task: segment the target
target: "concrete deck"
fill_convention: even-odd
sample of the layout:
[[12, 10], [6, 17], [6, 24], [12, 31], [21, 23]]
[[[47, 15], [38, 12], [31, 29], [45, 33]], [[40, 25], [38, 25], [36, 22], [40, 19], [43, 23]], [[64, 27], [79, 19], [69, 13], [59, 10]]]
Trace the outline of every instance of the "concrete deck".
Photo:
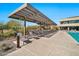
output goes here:
[[57, 32], [54, 36], [53, 36], [49, 38], [43, 38], [43, 37], [38, 40], [33, 40], [33, 42], [24, 46], [21, 48], [11, 53], [10, 53], [7, 55], [5, 56], [54, 56], [52, 55], [57, 56], [79, 56], [79, 47], [70, 35], [69, 36], [66, 32], [62, 31]]

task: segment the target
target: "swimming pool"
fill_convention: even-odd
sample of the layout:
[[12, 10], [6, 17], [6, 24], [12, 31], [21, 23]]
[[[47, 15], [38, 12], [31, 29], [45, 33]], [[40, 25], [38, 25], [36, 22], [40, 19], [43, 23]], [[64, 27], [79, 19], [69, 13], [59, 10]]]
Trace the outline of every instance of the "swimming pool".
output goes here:
[[69, 36], [70, 34], [79, 44], [79, 32], [68, 32]]

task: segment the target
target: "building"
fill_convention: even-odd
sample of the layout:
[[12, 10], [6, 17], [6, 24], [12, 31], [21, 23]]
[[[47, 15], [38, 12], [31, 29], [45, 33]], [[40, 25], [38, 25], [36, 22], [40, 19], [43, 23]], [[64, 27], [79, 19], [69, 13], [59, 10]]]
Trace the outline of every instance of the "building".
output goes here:
[[73, 17], [69, 17], [61, 20], [60, 23], [59, 28], [60, 26], [60, 30], [79, 30], [79, 16], [75, 16]]

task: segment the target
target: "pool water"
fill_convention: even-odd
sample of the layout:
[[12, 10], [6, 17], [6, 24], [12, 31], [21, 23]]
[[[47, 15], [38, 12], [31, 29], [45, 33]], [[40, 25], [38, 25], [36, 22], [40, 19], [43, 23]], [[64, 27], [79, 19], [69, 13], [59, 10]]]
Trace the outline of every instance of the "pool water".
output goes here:
[[70, 34], [79, 44], [79, 32], [68, 32], [69, 36]]

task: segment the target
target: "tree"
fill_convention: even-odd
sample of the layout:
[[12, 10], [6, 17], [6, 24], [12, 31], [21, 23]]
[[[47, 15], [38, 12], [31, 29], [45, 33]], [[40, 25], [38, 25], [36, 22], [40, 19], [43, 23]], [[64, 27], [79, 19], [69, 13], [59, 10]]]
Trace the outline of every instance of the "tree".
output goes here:
[[4, 24], [2, 23], [0, 23], [0, 30], [2, 30], [1, 32], [3, 35]]
[[11, 29], [16, 30], [21, 28], [21, 24], [17, 21], [13, 20], [11, 20], [6, 24], [9, 29]]

